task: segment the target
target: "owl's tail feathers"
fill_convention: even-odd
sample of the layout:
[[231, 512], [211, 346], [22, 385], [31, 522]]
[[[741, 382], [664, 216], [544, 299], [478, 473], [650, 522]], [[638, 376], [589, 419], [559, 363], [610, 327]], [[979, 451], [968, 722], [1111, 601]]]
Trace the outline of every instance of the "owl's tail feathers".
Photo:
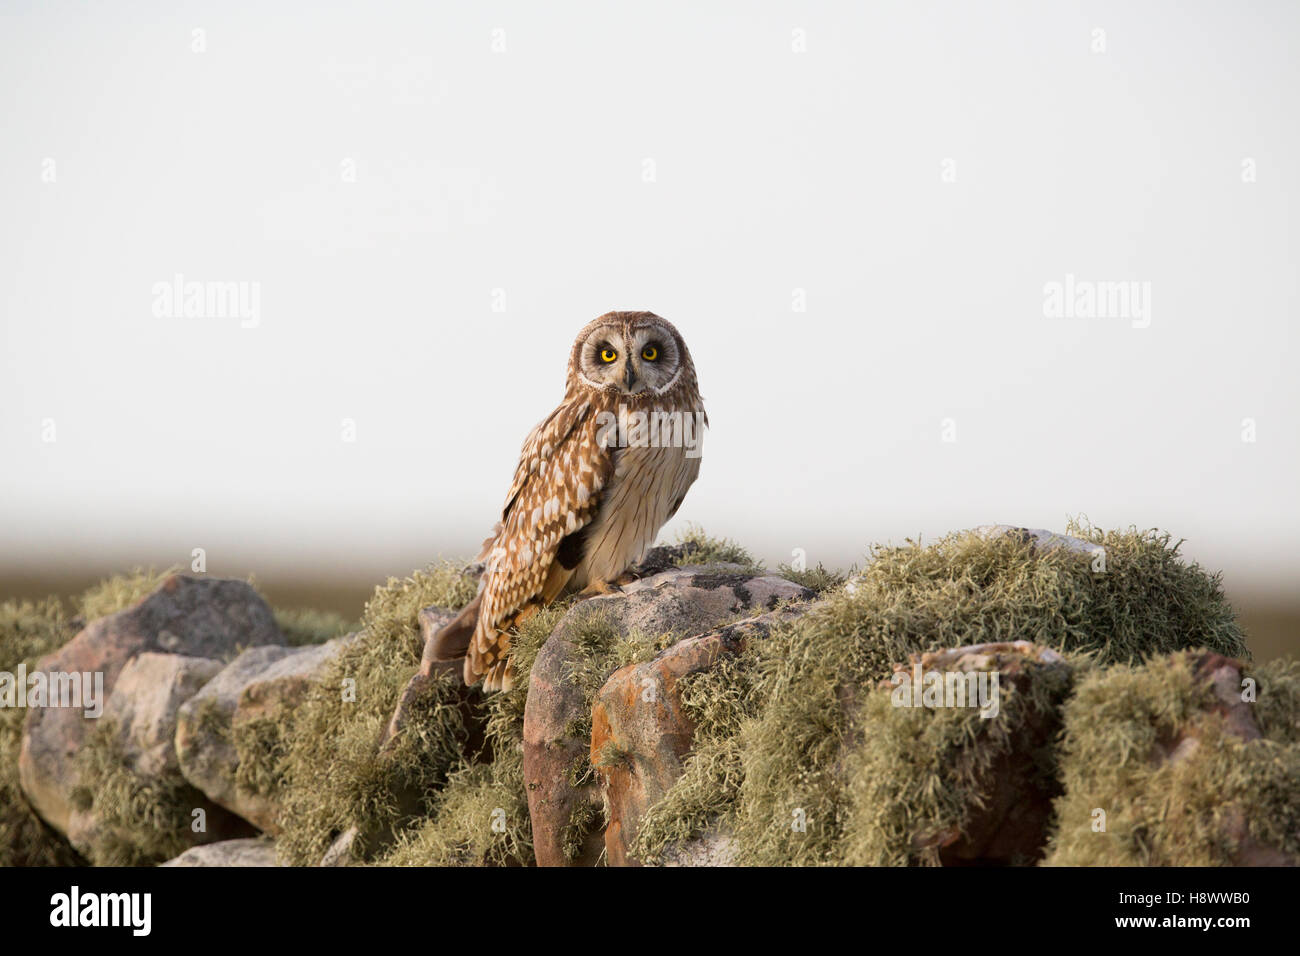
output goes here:
[[470, 644], [465, 658], [463, 674], [466, 685], [472, 686], [482, 678], [484, 692], [508, 691], [514, 687], [516, 675], [512, 662], [511, 649], [515, 635], [520, 627], [541, 609], [542, 603], [531, 599], [496, 627], [485, 627]]
[[[498, 661], [489, 667], [483, 678], [483, 687], [485, 692], [510, 691], [514, 685], [514, 670], [509, 659]], [[469, 669], [469, 662], [467, 657], [466, 666], [467, 673]]]
[[437, 663], [457, 660], [466, 656], [472, 638], [478, 621], [481, 594], [463, 608], [455, 618], [435, 633], [426, 643], [422, 656], [421, 673], [428, 675]]

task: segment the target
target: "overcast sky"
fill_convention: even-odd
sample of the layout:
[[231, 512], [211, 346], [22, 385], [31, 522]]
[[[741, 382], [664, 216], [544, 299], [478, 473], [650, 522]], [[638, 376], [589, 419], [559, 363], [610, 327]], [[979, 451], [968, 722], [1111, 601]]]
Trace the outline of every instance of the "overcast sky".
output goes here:
[[[1300, 9], [1295, 3], [655, 3], [636, 13], [621, 4], [451, 3], [8, 3], [0, 8], [0, 570], [182, 563], [203, 546], [211, 573], [372, 576], [471, 551], [495, 522], [525, 433], [560, 400], [567, 352], [579, 327], [609, 309], [650, 309], [675, 322], [693, 352], [710, 420], [700, 477], [666, 536], [690, 521], [748, 544], [772, 564], [803, 547], [810, 561], [847, 566], [876, 543], [999, 521], [1061, 530], [1068, 515], [1085, 514], [1101, 526], [1165, 527], [1236, 586], [1294, 583], [1300, 568], [1298, 333]], [[164, 298], [179, 274], [182, 282], [240, 283], [249, 309], [193, 317]], [[1106, 303], [1102, 281], [1124, 282], [1128, 300]]]

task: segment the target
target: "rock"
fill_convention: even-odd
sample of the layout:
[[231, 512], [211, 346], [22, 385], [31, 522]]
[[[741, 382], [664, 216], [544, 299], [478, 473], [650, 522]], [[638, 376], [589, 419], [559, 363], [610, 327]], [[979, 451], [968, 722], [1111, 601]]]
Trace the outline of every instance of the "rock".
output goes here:
[[1001, 536], [1012, 536], [1027, 542], [1032, 541], [1036, 551], [1045, 551], [1060, 548], [1082, 554], [1095, 554], [1101, 547], [1094, 543], [1070, 536], [1058, 534], [1044, 529], [1031, 529], [1018, 526], [998, 524], [978, 526], [971, 531], [986, 538]]
[[[1245, 742], [1259, 741], [1263, 736], [1255, 717], [1252, 705], [1242, 699], [1242, 662], [1205, 650], [1193, 659], [1192, 674], [1195, 682], [1209, 687], [1208, 702], [1204, 709], [1220, 717], [1222, 731]], [[1300, 857], [1262, 841], [1251, 833], [1246, 812], [1239, 804], [1229, 803], [1222, 807], [1218, 821], [1224, 844], [1233, 847], [1231, 866], [1300, 866]], [[1173, 737], [1157, 740], [1153, 761], [1175, 764], [1187, 759], [1201, 748], [1201, 734], [1206, 729], [1203, 723], [1189, 720], [1184, 722]]]
[[[1026, 708], [1016, 729], [1014, 745], [989, 759], [977, 738], [958, 748], [951, 758], [955, 772], [964, 777], [968, 771], [979, 781], [978, 796], [969, 805], [965, 829], [913, 833], [912, 846], [944, 865], [1005, 865], [1036, 860], [1042, 855], [1053, 816], [1053, 802], [1060, 792], [1055, 781], [1043, 781], [1036, 757], [1055, 738], [1061, 727], [1060, 700], [1055, 699], [1042, 709]], [[1025, 641], [971, 645], [911, 655], [908, 663], [896, 665], [894, 674], [911, 681], [916, 673], [941, 673], [997, 672], [1000, 695], [1009, 689], [1029, 700], [1031, 684], [1042, 677], [1044, 666], [1063, 676], [1072, 670], [1059, 652]], [[892, 677], [879, 684], [881, 693], [892, 693], [899, 686]]]
[[[1045, 551], [1061, 548], [1077, 553], [1095, 556], [1102, 551], [1101, 546], [1092, 542], [1042, 529], [1032, 529], [1019, 526], [1002, 524], [980, 525], [970, 529], [968, 533], [987, 538], [993, 538], [1001, 536], [1013, 537], [1026, 542], [1033, 542], [1036, 551]], [[846, 583], [846, 591], [851, 595], [855, 591], [861, 571], [849, 577]]]
[[[40, 671], [102, 673], [105, 694], [111, 695], [121, 672], [134, 657], [149, 652], [228, 660], [239, 647], [284, 642], [270, 608], [252, 588], [244, 581], [171, 575], [150, 595], [127, 610], [91, 622], [66, 645], [38, 661]], [[79, 708], [31, 708], [26, 715], [18, 765], [23, 790], [35, 810], [54, 828], [67, 834], [73, 808], [71, 793], [79, 784], [72, 760], [91, 726]]]
[[629, 583], [618, 592], [585, 600], [569, 610], [543, 646], [531, 671], [524, 720], [524, 769], [536, 859], [539, 865], [593, 865], [606, 843], [597, 829], [574, 836], [575, 822], [600, 814], [601, 796], [598, 781], [576, 781], [573, 772], [591, 748], [591, 738], [578, 732], [591, 716], [587, 690], [569, 679], [579, 651], [571, 636], [584, 615], [603, 614], [623, 637], [635, 631], [653, 635], [672, 632], [686, 637], [700, 634], [747, 613], [771, 610], [781, 601], [810, 600], [814, 593], [781, 577], [732, 565], [721, 565], [673, 567]]
[[715, 825], [699, 836], [679, 844], [669, 844], [663, 851], [663, 865], [685, 867], [727, 867], [736, 865], [736, 850], [733, 836], [724, 829]]
[[[1196, 657], [1193, 672], [1195, 680], [1208, 684], [1211, 692], [1208, 710], [1222, 717], [1225, 730], [1244, 741], [1258, 740], [1263, 736], [1256, 721], [1252, 707], [1243, 698], [1241, 690], [1243, 683], [1241, 662], [1217, 653], [1206, 651]], [[1176, 753], [1178, 745], [1170, 749]]]
[[217, 842], [191, 848], [178, 856], [160, 865], [166, 867], [277, 867], [275, 846], [268, 840], [257, 838], [249, 838]]
[[[216, 659], [150, 652], [145, 652], [129, 660], [122, 668], [102, 715], [105, 728], [112, 728], [117, 735], [117, 747], [132, 772], [165, 784], [183, 784], [173, 742], [179, 708], [222, 668], [221, 662]], [[106, 837], [105, 826], [93, 806], [85, 809], [74, 808], [69, 818], [67, 833], [70, 842], [80, 851], [89, 855], [93, 846]], [[220, 834], [238, 828], [236, 822], [224, 819], [222, 811], [195, 794], [192, 806], [206, 811], [210, 833]]]
[[216, 803], [273, 835], [281, 832], [277, 821], [279, 806], [274, 793], [259, 792], [238, 782], [240, 760], [234, 741], [236, 733], [251, 721], [264, 719], [275, 723], [301, 702], [311, 682], [337, 653], [358, 635], [352, 634], [317, 645], [294, 647], [267, 645], [249, 648], [218, 672], [208, 684], [181, 705], [174, 740], [174, 749], [186, 780]]
[[[1287, 662], [1269, 678], [1270, 665], [1250, 665], [1212, 650], [1193, 649], [1149, 657], [1134, 665], [1092, 670], [1082, 679], [1064, 708], [1065, 725], [1059, 750], [1064, 792], [1056, 804], [1057, 825], [1046, 866], [1300, 866], [1296, 849], [1297, 781], [1300, 777], [1300, 745], [1287, 723], [1294, 720], [1300, 696], [1286, 681]], [[1268, 716], [1261, 702], [1269, 698], [1273, 709]]]
[[129, 660], [121, 671], [105, 710], [104, 718], [115, 722], [127, 753], [132, 757], [133, 769], [148, 776], [180, 771], [174, 744], [178, 713], [183, 703], [191, 698], [222, 670], [222, 661], [213, 658], [146, 652]]
[[319, 866], [324, 867], [335, 867], [350, 866], [357, 862], [357, 855], [354, 851], [355, 845], [360, 832], [358, 826], [353, 825], [337, 837], [320, 861]]
[[[771, 612], [758, 617], [723, 626], [705, 634], [677, 642], [650, 661], [615, 670], [597, 694], [592, 709], [591, 760], [601, 781], [607, 813], [604, 841], [609, 866], [638, 865], [629, 852], [646, 810], [661, 798], [682, 773], [682, 762], [691, 747], [695, 727], [682, 709], [677, 683], [683, 677], [711, 668], [721, 656], [740, 653], [748, 642], [764, 638], [778, 621], [798, 617], [808, 605]], [[726, 854], [720, 843], [704, 840], [666, 855], [679, 865], [704, 865], [698, 861]], [[602, 761], [602, 752], [619, 755], [615, 763]]]

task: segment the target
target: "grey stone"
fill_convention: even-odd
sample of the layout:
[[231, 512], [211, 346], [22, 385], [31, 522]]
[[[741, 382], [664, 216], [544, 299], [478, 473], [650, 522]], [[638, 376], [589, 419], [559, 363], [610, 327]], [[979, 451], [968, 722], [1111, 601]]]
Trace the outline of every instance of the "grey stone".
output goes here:
[[238, 785], [239, 756], [232, 740], [235, 729], [250, 720], [263, 717], [277, 718], [300, 703], [311, 683], [348, 642], [357, 639], [355, 633], [317, 645], [299, 647], [263, 646], [246, 649], [181, 707], [173, 744], [185, 779], [214, 802], [249, 821], [265, 832], [277, 835], [279, 807], [274, 795], [254, 792]]
[[217, 842], [191, 848], [178, 856], [159, 865], [165, 867], [273, 867], [278, 865], [275, 847], [270, 841], [258, 837]]
[[[269, 606], [245, 581], [171, 575], [151, 594], [132, 607], [90, 623], [67, 644], [38, 661], [40, 671], [102, 673], [104, 690], [110, 697], [123, 670], [132, 659], [147, 652], [171, 653], [194, 658], [229, 659], [243, 646], [284, 643]], [[94, 722], [85, 719], [80, 708], [32, 708], [25, 716], [22, 744], [18, 762], [21, 785], [31, 805], [54, 829], [67, 834], [73, 807], [71, 796], [80, 783], [73, 759]]]

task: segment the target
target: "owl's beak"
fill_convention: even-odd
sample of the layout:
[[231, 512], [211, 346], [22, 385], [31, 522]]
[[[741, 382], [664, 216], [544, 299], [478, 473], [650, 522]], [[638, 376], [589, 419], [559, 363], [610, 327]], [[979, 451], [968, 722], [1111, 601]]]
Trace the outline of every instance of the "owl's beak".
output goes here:
[[630, 393], [637, 380], [632, 362], [629, 358], [625, 366], [625, 390]]

